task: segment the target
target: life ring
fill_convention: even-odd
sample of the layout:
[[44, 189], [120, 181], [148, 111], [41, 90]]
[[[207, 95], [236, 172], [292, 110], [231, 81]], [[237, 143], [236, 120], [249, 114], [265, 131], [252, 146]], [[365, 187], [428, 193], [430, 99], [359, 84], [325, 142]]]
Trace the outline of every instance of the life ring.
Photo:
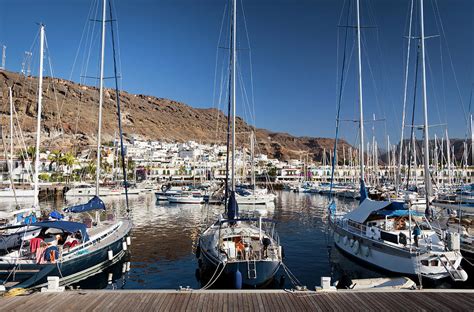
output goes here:
[[355, 240], [353, 243], [352, 248], [352, 250], [354, 254], [358, 254], [360, 245], [359, 241]]
[[162, 184], [164, 185], [161, 186], [161, 190], [164, 192], [168, 189], [167, 185]]

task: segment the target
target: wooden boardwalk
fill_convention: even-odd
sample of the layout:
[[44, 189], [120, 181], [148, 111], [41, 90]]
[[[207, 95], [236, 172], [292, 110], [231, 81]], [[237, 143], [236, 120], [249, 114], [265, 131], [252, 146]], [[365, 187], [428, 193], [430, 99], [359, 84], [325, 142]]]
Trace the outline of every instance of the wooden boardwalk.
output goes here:
[[173, 311], [267, 311], [271, 312], [278, 311], [401, 311], [474, 311], [474, 292], [469, 290], [449, 291], [435, 290], [431, 291], [355, 292], [346, 291], [330, 292], [320, 292], [308, 291], [304, 292], [268, 291], [151, 291], [144, 290], [129, 291], [69, 291], [61, 293], [37, 293], [26, 296], [8, 297], [0, 298], [0, 311]]

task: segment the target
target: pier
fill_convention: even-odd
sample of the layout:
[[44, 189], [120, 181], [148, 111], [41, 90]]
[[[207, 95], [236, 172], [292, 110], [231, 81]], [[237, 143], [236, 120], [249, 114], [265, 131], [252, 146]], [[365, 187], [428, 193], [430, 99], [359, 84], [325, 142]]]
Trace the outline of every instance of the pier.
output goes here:
[[229, 290], [186, 290], [182, 291], [168, 290], [75, 290], [58, 293], [35, 293], [27, 296], [5, 297], [0, 299], [1, 310], [10, 311], [75, 311], [212, 311], [360, 311], [461, 311], [474, 311], [474, 290], [425, 290], [417, 291], [411, 290], [401, 291], [338, 291], [324, 292], [320, 291], [250, 290], [233, 291]]

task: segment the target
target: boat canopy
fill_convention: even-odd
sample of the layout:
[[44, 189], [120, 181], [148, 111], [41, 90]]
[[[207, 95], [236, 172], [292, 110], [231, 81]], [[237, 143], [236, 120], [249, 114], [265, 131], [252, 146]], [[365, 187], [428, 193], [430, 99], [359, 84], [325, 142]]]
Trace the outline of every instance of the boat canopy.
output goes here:
[[359, 205], [360, 206], [345, 215], [345, 218], [349, 219], [356, 222], [361, 223], [365, 222], [370, 215], [374, 212], [390, 206], [393, 203], [389, 201], [374, 201], [367, 198]]
[[65, 232], [71, 233], [75, 233], [79, 231], [82, 235], [83, 241], [88, 241], [89, 237], [87, 232], [86, 225], [82, 223], [69, 221], [61, 221], [57, 220], [59, 221], [46, 221], [38, 222], [30, 224], [30, 226], [34, 227], [49, 228], [59, 229]]
[[105, 210], [106, 208], [104, 202], [97, 196], [95, 196], [85, 204], [82, 204], [70, 207], [64, 208], [64, 211], [67, 212], [79, 213], [84, 212], [95, 210]]

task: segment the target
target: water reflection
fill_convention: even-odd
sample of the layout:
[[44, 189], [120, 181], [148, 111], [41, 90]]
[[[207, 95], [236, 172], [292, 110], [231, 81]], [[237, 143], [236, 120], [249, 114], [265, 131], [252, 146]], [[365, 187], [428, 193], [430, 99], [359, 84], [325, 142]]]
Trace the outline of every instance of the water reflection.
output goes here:
[[[188, 205], [170, 205], [165, 202], [156, 202], [154, 194], [130, 197], [131, 217], [133, 221], [132, 242], [130, 249], [130, 270], [120, 285], [108, 282], [109, 271], [83, 282], [80, 287], [95, 288], [113, 287], [129, 289], [143, 288], [148, 289], [159, 288], [176, 289], [180, 286], [189, 286], [197, 290], [201, 286], [196, 278], [197, 260], [194, 253], [199, 234], [223, 212], [224, 206]], [[281, 191], [278, 195], [275, 205], [267, 210], [267, 217], [272, 218], [277, 222], [276, 228], [283, 246], [285, 257], [284, 262], [301, 283], [309, 288], [319, 284], [321, 276], [331, 276], [335, 281], [343, 274], [356, 278], [379, 277], [386, 274], [374, 271], [347, 258], [335, 248], [328, 232], [327, 198], [321, 195], [309, 194], [299, 194]], [[124, 198], [109, 198], [104, 198], [109, 213], [127, 214]], [[78, 203], [82, 199], [64, 200], [51, 200], [41, 201], [41, 207], [47, 211]], [[336, 199], [339, 210], [351, 210], [357, 205], [356, 201]], [[123, 263], [112, 267], [114, 281], [120, 280], [122, 272]], [[241, 213], [262, 209], [260, 206], [241, 207]], [[1, 202], [0, 210], [11, 209], [15, 204]], [[290, 281], [287, 277], [284, 287], [292, 287]], [[277, 280], [285, 274], [282, 269], [277, 275]], [[277, 283], [271, 287], [280, 287]]]

